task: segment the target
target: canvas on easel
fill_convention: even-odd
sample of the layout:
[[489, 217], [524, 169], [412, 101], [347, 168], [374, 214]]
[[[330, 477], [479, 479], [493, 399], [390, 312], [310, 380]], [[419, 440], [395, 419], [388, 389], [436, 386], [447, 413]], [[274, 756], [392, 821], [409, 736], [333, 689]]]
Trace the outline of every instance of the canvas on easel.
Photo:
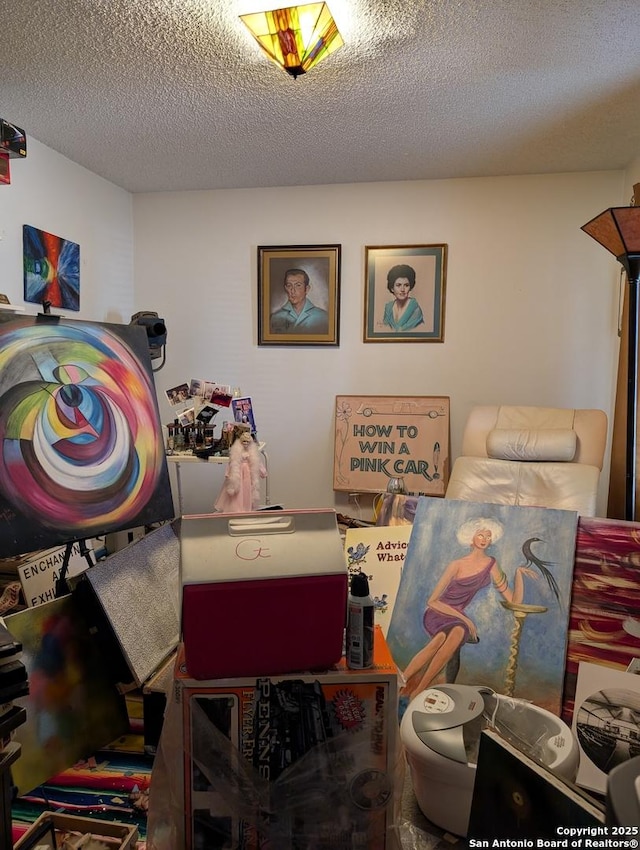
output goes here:
[[50, 314], [7, 319], [0, 315], [0, 548], [4, 557], [36, 551], [173, 518], [174, 513], [166, 459], [146, 333], [142, 327], [68, 320]]
[[528, 700], [556, 714], [560, 713], [577, 518], [576, 512], [420, 497], [388, 633], [389, 648], [406, 681], [402, 696], [411, 698], [432, 684], [445, 682], [485, 685], [502, 694]]

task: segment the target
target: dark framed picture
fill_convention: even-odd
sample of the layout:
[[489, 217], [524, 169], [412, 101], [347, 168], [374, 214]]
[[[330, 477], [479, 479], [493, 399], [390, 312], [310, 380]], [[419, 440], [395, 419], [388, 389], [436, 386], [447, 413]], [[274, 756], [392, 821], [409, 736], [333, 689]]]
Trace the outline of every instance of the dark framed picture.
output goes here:
[[272, 345], [339, 346], [339, 317], [341, 245], [316, 245], [312, 246], [258, 246], [258, 345]]
[[431, 244], [433, 245], [369, 246], [365, 247], [365, 287], [364, 342], [444, 342], [445, 295], [447, 244]]

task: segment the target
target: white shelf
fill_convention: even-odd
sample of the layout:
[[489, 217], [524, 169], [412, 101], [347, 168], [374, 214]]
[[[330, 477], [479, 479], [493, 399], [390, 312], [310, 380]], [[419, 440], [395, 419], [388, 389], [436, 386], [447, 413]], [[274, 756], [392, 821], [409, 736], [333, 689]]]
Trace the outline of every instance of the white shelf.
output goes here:
[[201, 458], [191, 453], [179, 453], [167, 454], [166, 456], [167, 462], [176, 464], [189, 463], [215, 463], [220, 464], [227, 463], [229, 460], [228, 456], [211, 456], [207, 458]]
[[[191, 452], [174, 452], [176, 453], [166, 455], [167, 461], [178, 464], [187, 463], [215, 463], [219, 464], [228, 463], [230, 457], [226, 456], [211, 456], [207, 458], [201, 458], [195, 455]], [[258, 445], [259, 451], [264, 455], [265, 442], [260, 442]]]
[[25, 311], [25, 307], [12, 305], [10, 304], [0, 303], [0, 310], [4, 310], [9, 312], [24, 313]]
[[[179, 515], [183, 515], [182, 483], [181, 478], [181, 468], [183, 464], [226, 464], [229, 460], [229, 456], [212, 456], [208, 458], [200, 458], [189, 452], [180, 452], [172, 454], [166, 454], [167, 463], [175, 465]], [[265, 499], [266, 505], [270, 505], [269, 472], [268, 456], [265, 451], [266, 442], [258, 442], [258, 448], [264, 460], [265, 468], [267, 472], [265, 479]]]

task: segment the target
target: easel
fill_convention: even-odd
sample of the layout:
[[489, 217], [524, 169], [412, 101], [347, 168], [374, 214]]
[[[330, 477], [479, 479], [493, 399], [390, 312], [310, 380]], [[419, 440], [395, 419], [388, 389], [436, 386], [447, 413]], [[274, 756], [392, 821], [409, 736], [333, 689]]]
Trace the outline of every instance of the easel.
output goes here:
[[[64, 557], [59, 577], [56, 582], [55, 589], [55, 598], [60, 598], [69, 592], [68, 584], [66, 579], [70, 559], [76, 540], [66, 544]], [[85, 557], [90, 568], [94, 565], [91, 559], [90, 552], [84, 539], [76, 542], [78, 542], [80, 549], [80, 554]], [[47, 317], [56, 320], [60, 317], [51, 315], [51, 301], [47, 300], [43, 300], [41, 317]]]
[[55, 598], [60, 598], [68, 594], [69, 590], [67, 579], [68, 568], [74, 545], [77, 542], [80, 549], [80, 553], [86, 560], [89, 567], [94, 566], [91, 556], [91, 551], [88, 547], [85, 538], [79, 541], [68, 542], [65, 546], [65, 551], [61, 568], [60, 573], [55, 585]]
[[9, 850], [12, 846], [12, 823], [11, 808], [13, 800], [13, 789], [10, 768], [20, 755], [22, 746], [16, 742], [10, 742], [0, 754], [0, 797], [1, 801], [0, 846], [3, 850]]

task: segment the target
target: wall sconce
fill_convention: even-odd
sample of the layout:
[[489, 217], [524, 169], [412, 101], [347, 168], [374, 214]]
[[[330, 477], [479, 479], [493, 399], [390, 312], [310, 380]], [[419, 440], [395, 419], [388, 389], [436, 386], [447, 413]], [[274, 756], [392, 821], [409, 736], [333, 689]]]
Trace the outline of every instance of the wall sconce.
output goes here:
[[140, 311], [131, 316], [130, 325], [138, 325], [144, 327], [146, 331], [150, 357], [152, 361], [162, 357], [162, 362], [157, 369], [151, 369], [154, 371], [158, 371], [165, 365], [167, 330], [164, 319], [159, 318], [157, 312], [147, 311]]
[[626, 417], [625, 482], [625, 520], [635, 521], [636, 501], [636, 458], [638, 383], [637, 379], [638, 363], [638, 330], [639, 326], [638, 305], [638, 286], [640, 278], [640, 206], [635, 206], [635, 199], [640, 200], [640, 184], [635, 184], [634, 189], [634, 201], [631, 206], [609, 208], [582, 226], [582, 230], [613, 254], [625, 269], [629, 285], [628, 320], [628, 351]]
[[295, 78], [304, 73], [339, 48], [344, 43], [326, 3], [319, 2], [271, 11], [247, 14], [240, 17], [267, 56]]

